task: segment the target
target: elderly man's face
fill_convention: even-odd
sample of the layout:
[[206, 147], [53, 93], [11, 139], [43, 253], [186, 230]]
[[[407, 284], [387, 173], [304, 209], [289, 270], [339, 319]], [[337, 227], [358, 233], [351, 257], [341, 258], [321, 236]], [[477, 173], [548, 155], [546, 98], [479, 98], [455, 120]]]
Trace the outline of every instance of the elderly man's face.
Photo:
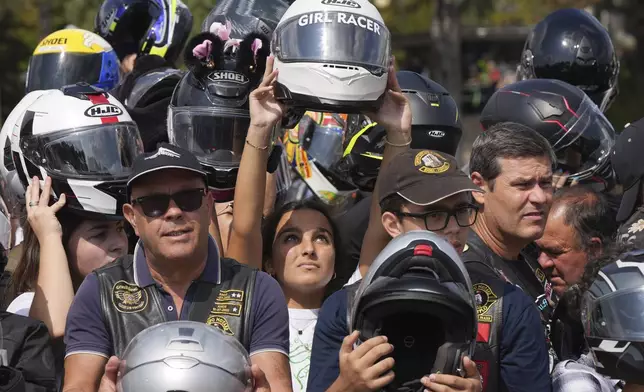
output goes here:
[[[193, 256], [200, 246], [207, 247], [209, 221], [212, 206], [210, 199], [204, 191], [205, 185], [202, 178], [184, 170], [176, 170], [172, 169], [150, 173], [135, 183], [132, 189], [131, 200], [140, 199], [141, 203], [128, 204], [124, 206], [124, 214], [133, 227], [137, 235], [143, 240], [146, 250], [159, 257], [169, 260], [176, 259], [180, 260]], [[178, 204], [175, 200], [171, 200], [164, 211], [158, 200], [150, 201], [150, 197], [174, 195], [183, 200], [184, 208], [180, 208], [182, 202]], [[151, 208], [155, 203], [158, 216], [148, 216]], [[146, 216], [146, 197], [148, 203]]]
[[587, 252], [582, 249], [580, 241], [574, 228], [566, 224], [565, 219], [565, 212], [566, 208], [565, 205], [553, 209], [549, 215], [543, 236], [535, 242], [540, 247], [539, 264], [544, 270], [550, 281], [553, 289], [560, 298], [567, 288], [580, 280], [583, 274], [585, 267], [589, 260], [589, 256]]

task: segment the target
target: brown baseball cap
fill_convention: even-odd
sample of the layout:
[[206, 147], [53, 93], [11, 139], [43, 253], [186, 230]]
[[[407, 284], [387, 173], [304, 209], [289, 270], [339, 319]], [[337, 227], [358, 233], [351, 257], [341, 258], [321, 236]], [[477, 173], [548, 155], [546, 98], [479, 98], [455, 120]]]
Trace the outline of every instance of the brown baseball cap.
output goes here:
[[463, 192], [484, 192], [476, 186], [468, 176], [458, 168], [456, 159], [452, 156], [444, 153], [431, 150], [425, 150], [411, 149], [394, 157], [386, 167], [382, 169], [379, 180], [378, 191], [379, 203], [391, 195], [396, 194], [413, 204], [422, 206], [429, 205], [456, 194]]

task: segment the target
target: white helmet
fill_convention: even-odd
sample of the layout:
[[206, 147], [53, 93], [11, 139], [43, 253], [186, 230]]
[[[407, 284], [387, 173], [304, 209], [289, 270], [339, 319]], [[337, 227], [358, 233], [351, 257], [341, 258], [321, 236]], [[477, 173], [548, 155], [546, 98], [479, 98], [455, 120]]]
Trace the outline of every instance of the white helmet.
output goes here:
[[12, 234], [11, 217], [4, 201], [0, 196], [0, 245], [2, 248], [0, 251], [8, 252], [10, 250], [12, 242]]
[[46, 92], [42, 90], [28, 93], [14, 108], [6, 119], [0, 131], [0, 173], [5, 181], [9, 192], [15, 197], [19, 199], [24, 199], [25, 190], [18, 177], [12, 159], [10, 138], [13, 132], [18, 132], [27, 108]]
[[275, 58], [275, 68], [280, 70], [277, 80], [276, 97], [293, 107], [304, 107], [311, 110], [342, 113], [355, 113], [377, 109], [381, 103], [387, 84], [388, 70], [391, 60], [391, 42], [390, 33], [376, 7], [367, 0], [335, 0], [303, 1], [294, 2], [283, 16], [273, 35], [271, 51]]
[[42, 181], [48, 176], [52, 178], [52, 191], [55, 199], [64, 192], [67, 197], [66, 208], [91, 218], [99, 216], [121, 216], [125, 195], [125, 184], [130, 173], [133, 160], [143, 151], [139, 131], [122, 104], [109, 94], [86, 84], [77, 84], [57, 90], [48, 90], [27, 108], [20, 123], [11, 134], [11, 146], [14, 166], [25, 189], [35, 175]]
[[175, 321], [155, 325], [144, 330], [135, 336], [126, 348], [122, 356], [123, 363], [119, 372], [117, 392], [147, 392], [170, 391], [203, 392], [217, 391], [224, 392], [250, 392], [253, 388], [253, 382], [249, 355], [241, 344], [235, 339], [225, 335], [218, 329], [204, 323], [189, 321]]

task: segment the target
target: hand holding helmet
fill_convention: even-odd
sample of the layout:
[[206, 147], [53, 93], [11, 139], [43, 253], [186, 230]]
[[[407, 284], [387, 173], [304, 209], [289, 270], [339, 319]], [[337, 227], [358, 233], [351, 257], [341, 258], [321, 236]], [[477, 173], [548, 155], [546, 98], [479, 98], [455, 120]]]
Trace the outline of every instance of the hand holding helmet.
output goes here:
[[340, 373], [336, 386], [338, 390], [356, 392], [380, 390], [394, 380], [394, 374], [391, 370], [396, 362], [392, 357], [381, 358], [392, 353], [394, 349], [393, 345], [389, 344], [385, 336], [376, 336], [366, 341], [354, 350], [353, 347], [358, 342], [359, 336], [359, 332], [355, 330], [352, 334], [345, 337], [339, 354], [340, 358], [339, 361]]
[[392, 145], [409, 146], [411, 142], [411, 136], [412, 116], [411, 107], [408, 100], [404, 95], [399, 85], [393, 63], [389, 68], [387, 85], [384, 96], [383, 102], [379, 109], [374, 113], [366, 113], [369, 118], [383, 126], [387, 132], [387, 137]]
[[285, 111], [284, 106], [275, 99], [274, 88], [275, 82], [279, 71], [273, 69], [274, 59], [271, 55], [267, 61], [263, 79], [259, 86], [250, 94], [249, 105], [251, 121], [251, 127], [255, 127], [261, 129], [272, 129], [282, 118]]

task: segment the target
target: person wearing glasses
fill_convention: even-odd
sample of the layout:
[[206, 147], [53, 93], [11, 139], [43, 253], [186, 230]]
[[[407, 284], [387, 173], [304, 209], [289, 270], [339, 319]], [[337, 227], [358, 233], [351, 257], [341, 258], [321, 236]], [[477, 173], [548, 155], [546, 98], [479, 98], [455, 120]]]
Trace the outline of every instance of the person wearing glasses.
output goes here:
[[208, 194], [207, 177], [197, 159], [191, 152], [163, 143], [155, 152], [141, 155], [135, 160], [127, 185], [128, 204], [123, 207], [124, 215], [140, 239], [132, 256], [122, 257], [87, 276], [78, 291], [68, 315], [66, 332], [65, 391], [94, 391], [107, 369], [113, 369], [118, 358], [135, 335], [149, 326], [168, 321], [187, 320], [204, 322], [239, 340], [249, 352], [255, 369], [265, 375], [273, 390], [291, 391], [288, 357], [289, 349], [289, 323], [286, 302], [278, 283], [267, 274], [222, 257], [216, 243], [208, 232], [213, 203]]
[[[360, 269], [363, 276], [377, 255], [393, 237], [415, 230], [428, 230], [442, 236], [452, 244], [460, 255], [466, 250], [470, 228], [477, 221], [478, 209], [471, 196], [483, 192], [459, 169], [455, 158], [442, 152], [410, 149], [397, 155], [379, 172], [374, 197], [378, 210], [372, 210], [370, 220], [361, 251]], [[432, 374], [422, 380], [428, 391], [444, 391], [549, 390], [549, 380], [539, 380], [539, 369], [519, 368], [514, 364], [517, 357], [528, 354], [537, 361], [547, 361], [545, 342], [540, 332], [539, 316], [529, 297], [514, 286], [476, 268], [470, 263], [468, 268], [479, 302], [479, 314], [486, 320], [488, 311], [498, 317], [495, 330], [490, 328], [479, 330], [479, 342], [483, 343], [493, 337], [500, 348], [495, 363], [479, 372], [473, 360], [465, 360], [466, 374], [464, 378], [450, 375]], [[393, 380], [391, 370], [395, 368], [391, 358], [381, 358], [395, 350], [382, 336], [365, 341], [359, 349], [351, 350], [358, 336], [347, 328], [347, 300], [357, 282], [333, 294], [325, 302], [320, 311], [314, 337], [308, 387], [308, 392], [327, 391], [353, 391], [378, 390]], [[495, 373], [500, 373], [507, 388], [486, 388]], [[537, 386], [518, 384], [521, 378], [539, 382]]]

